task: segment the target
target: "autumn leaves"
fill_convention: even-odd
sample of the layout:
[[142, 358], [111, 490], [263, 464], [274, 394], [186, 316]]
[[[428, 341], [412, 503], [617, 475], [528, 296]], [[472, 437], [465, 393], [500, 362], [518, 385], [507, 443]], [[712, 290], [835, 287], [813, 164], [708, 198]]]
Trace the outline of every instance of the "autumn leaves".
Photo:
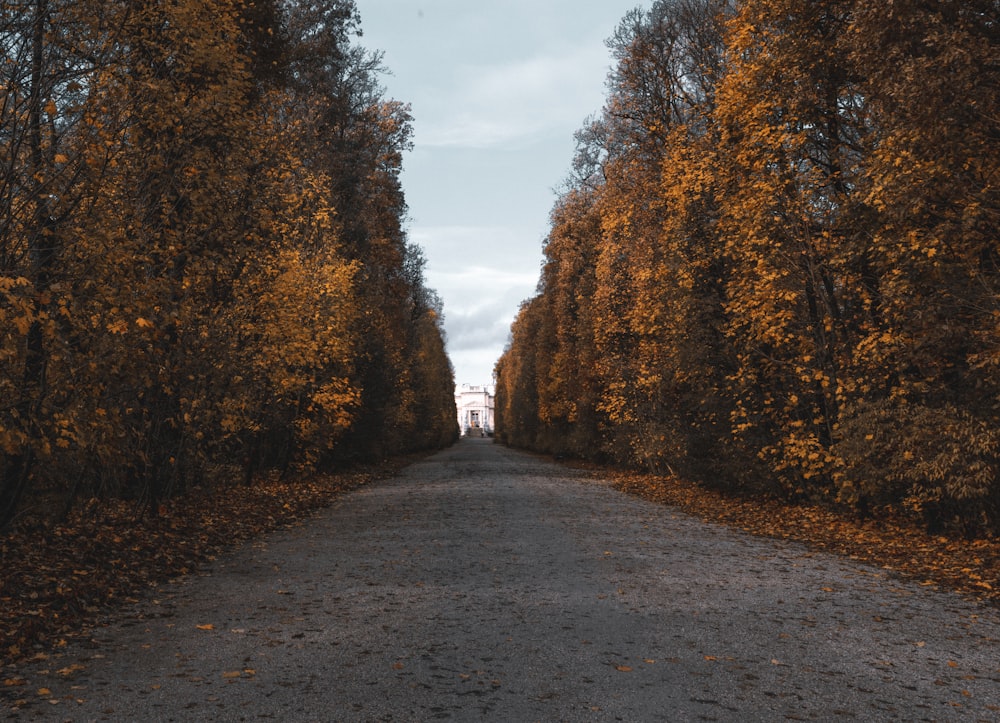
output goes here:
[[119, 495], [144, 500], [149, 509], [190, 487], [275, 469], [288, 470], [445, 444], [454, 436], [453, 381], [441, 338], [439, 300], [423, 284], [421, 252], [408, 244], [401, 226], [405, 205], [398, 179], [402, 152], [410, 142], [407, 107], [381, 98], [378, 57], [351, 43], [359, 23], [353, 2], [70, 2], [3, 2], [0, 39], [5, 55], [0, 123], [4, 160], [0, 186], [0, 528], [15, 518], [27, 498], [54, 500], [60, 509], [82, 496]]
[[628, 15], [610, 42], [616, 59], [604, 112], [581, 131], [573, 179], [554, 211], [539, 296], [525, 303], [514, 326], [512, 346], [498, 364], [498, 434], [508, 442], [677, 473], [737, 489], [846, 506], [864, 513], [886, 506], [906, 512], [922, 523], [972, 532], [996, 529], [1000, 518], [1000, 450], [995, 433], [999, 392], [993, 361], [997, 347], [997, 157], [997, 17], [995, 3], [882, 4], [788, 0], [671, 0]]

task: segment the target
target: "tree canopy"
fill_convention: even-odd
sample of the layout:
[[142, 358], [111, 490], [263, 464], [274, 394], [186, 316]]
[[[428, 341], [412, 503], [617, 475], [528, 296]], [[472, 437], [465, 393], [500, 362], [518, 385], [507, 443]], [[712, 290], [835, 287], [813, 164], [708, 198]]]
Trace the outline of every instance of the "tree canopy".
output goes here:
[[381, 56], [356, 44], [360, 21], [353, 0], [209, 0], [163, 3], [156, 0], [0, 0], [0, 495], [0, 528], [28, 509], [68, 510], [76, 499], [106, 496], [133, 498], [153, 514], [162, 500], [194, 487], [244, 480], [271, 469], [284, 474], [449, 444], [457, 435], [452, 368], [445, 354], [440, 301], [424, 284], [420, 251], [407, 241], [400, 168], [411, 134], [409, 107], [387, 97], [379, 83]]
[[564, 194], [553, 212], [538, 296], [524, 304], [497, 370], [497, 430], [504, 442], [680, 475], [739, 492], [821, 502], [863, 514], [892, 509], [930, 527], [971, 533], [1000, 531], [1000, 390], [997, 373], [1000, 198], [997, 193], [1000, 152], [1000, 18], [996, 2], [866, 3], [849, 0], [657, 0], [648, 10], [629, 12], [608, 42], [615, 58], [604, 109], [577, 134], [578, 150]]

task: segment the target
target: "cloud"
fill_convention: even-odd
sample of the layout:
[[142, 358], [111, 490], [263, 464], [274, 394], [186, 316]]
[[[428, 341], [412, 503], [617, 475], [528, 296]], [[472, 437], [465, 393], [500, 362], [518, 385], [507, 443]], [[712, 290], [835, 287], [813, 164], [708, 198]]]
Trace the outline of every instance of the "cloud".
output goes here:
[[468, 313], [446, 316], [449, 350], [453, 352], [480, 349], [496, 350], [503, 347], [506, 342], [513, 317], [509, 308], [503, 308], [498, 304], [491, 304]]
[[426, 250], [426, 281], [443, 298], [448, 347], [458, 383], [487, 383], [509, 336], [509, 327], [522, 301], [534, 294], [542, 259], [542, 242], [547, 231], [553, 192], [569, 170], [573, 151], [573, 132], [604, 103], [604, 83], [611, 59], [604, 43], [627, 10], [647, 0], [606, 0], [586, 4], [575, 0], [505, 0], [501, 3], [471, 3], [466, 0], [357, 0], [367, 47], [382, 49], [393, 75], [384, 79], [391, 96], [413, 103], [415, 150], [407, 155], [402, 178], [411, 215], [410, 239]]
[[550, 134], [565, 135], [566, 129], [581, 126], [586, 113], [598, 110], [602, 102], [602, 86], [593, 79], [604, 77], [608, 64], [607, 52], [602, 46], [569, 47], [562, 55], [540, 55], [499, 65], [466, 65], [456, 68], [456, 76], [448, 87], [435, 94], [433, 106], [414, 108], [418, 118], [415, 140], [419, 145], [428, 148], [439, 147], [486, 148], [532, 142]]
[[[503, 283], [524, 283], [528, 277], [537, 280], [542, 256], [542, 244], [539, 238], [539, 229], [530, 227], [489, 225], [449, 225], [445, 226], [413, 226], [409, 231], [410, 240], [426, 249], [433, 249], [433, 254], [428, 254], [428, 272], [449, 287], [452, 283], [460, 284], [472, 273], [487, 273], [496, 275], [487, 288], [500, 288]], [[444, 296], [445, 288], [434, 287]]]
[[500, 302], [506, 302], [511, 295], [517, 295], [520, 301], [533, 292], [538, 280], [537, 272], [528, 273], [507, 271], [495, 268], [472, 266], [456, 272], [439, 273], [427, 272], [429, 283], [444, 299], [450, 298], [445, 294], [464, 301], [461, 313], [474, 313], [487, 306]]
[[456, 385], [469, 384], [480, 385], [492, 383], [494, 365], [499, 357], [499, 353], [490, 348], [453, 351], [449, 353], [455, 372]]
[[506, 341], [510, 325], [522, 301], [533, 294], [537, 283], [537, 273], [511, 273], [483, 267], [471, 267], [460, 272], [443, 274], [428, 273], [428, 284], [437, 290], [444, 300], [444, 316], [449, 350], [467, 349], [481, 347], [500, 349]]
[[507, 343], [511, 324], [522, 301], [534, 294], [538, 277], [537, 265], [527, 263], [524, 268], [504, 268], [502, 266], [468, 264], [456, 266], [445, 271], [426, 270], [427, 284], [439, 292], [444, 302], [444, 321], [447, 349], [455, 369], [457, 383], [488, 383], [492, 377], [492, 369]]

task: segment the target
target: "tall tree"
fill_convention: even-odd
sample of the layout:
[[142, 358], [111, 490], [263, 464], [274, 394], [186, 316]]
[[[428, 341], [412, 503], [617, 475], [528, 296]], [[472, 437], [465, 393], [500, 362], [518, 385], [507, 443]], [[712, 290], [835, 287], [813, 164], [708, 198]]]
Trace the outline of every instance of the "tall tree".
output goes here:
[[725, 188], [723, 230], [734, 269], [728, 297], [729, 332], [740, 362], [731, 390], [739, 405], [737, 431], [752, 451], [766, 461], [787, 494], [827, 494], [837, 458], [831, 452], [845, 390], [845, 368], [850, 365], [855, 330], [864, 320], [850, 318], [852, 310], [864, 310], [867, 299], [858, 294], [857, 269], [865, 260], [863, 220], [866, 212], [856, 190], [866, 129], [858, 80], [846, 59], [840, 39], [848, 32], [852, 2], [837, 1], [762, 0], [745, 4], [730, 29], [732, 64], [720, 91], [719, 112], [723, 149], [718, 176]]
[[191, 485], [242, 477], [248, 483], [261, 468], [294, 470], [448, 443], [454, 436], [454, 400], [436, 298], [424, 285], [421, 264], [412, 264], [403, 226], [406, 208], [398, 174], [410, 134], [409, 109], [382, 94], [380, 56], [353, 44], [360, 22], [353, 1], [88, 2], [36, 1], [4, 4], [0, 20], [4, 84], [0, 92], [0, 323], [0, 390], [8, 404], [0, 408], [0, 528], [13, 520], [32, 481], [38, 498], [122, 495], [142, 500], [147, 511]]
[[957, 520], [970, 529], [1000, 521], [1000, 459], [995, 432], [1000, 412], [997, 381], [998, 252], [996, 229], [1000, 216], [997, 180], [1000, 169], [1000, 9], [989, 1], [924, 3], [906, 0], [887, 4], [858, 4], [848, 38], [852, 60], [866, 78], [864, 91], [879, 141], [867, 156], [866, 200], [879, 214], [870, 229], [872, 274], [878, 279], [877, 295], [873, 296], [871, 329], [856, 351], [865, 397], [850, 407], [844, 423], [843, 455], [847, 466], [843, 494], [861, 504], [901, 503], [937, 526]]
[[[616, 462], [724, 481], [729, 488], [844, 504], [864, 514], [881, 507], [907, 511], [931, 526], [994, 531], [1000, 522], [997, 362], [997, 226], [998, 12], [996, 3], [901, 1], [872, 5], [849, 0], [743, 0], [739, 2], [676, 0], [629, 13], [610, 42], [616, 59], [604, 112], [580, 130], [569, 190], [557, 207], [538, 296], [523, 308], [497, 373], [505, 438], [547, 449], [556, 429], [568, 429], [574, 399], [596, 399], [600, 444]], [[578, 232], [596, 218], [600, 227], [582, 255]], [[593, 376], [573, 367], [591, 342]], [[573, 285], [588, 292], [586, 303], [570, 303]], [[593, 338], [581, 337], [577, 319], [585, 319]]]
[[106, 162], [106, 154], [85, 153], [79, 138], [93, 134], [95, 89], [114, 49], [115, 12], [100, 3], [35, 0], [0, 3], [0, 47], [3, 57], [0, 97], [0, 141], [3, 147], [0, 174], [0, 321], [6, 333], [0, 343], [0, 392], [8, 403], [0, 412], [0, 528], [11, 520], [33, 474], [35, 461], [47, 456], [55, 444], [65, 444], [71, 426], [61, 417], [50, 380], [54, 349], [57, 325], [66, 322], [65, 277], [59, 265], [68, 238], [77, 232], [76, 217], [85, 211]]
[[[693, 293], [702, 293], [704, 275], [718, 270], [710, 267], [695, 268], [690, 262], [692, 252], [709, 258], [723, 255], [708, 233], [692, 240], [693, 226], [674, 225], [685, 209], [670, 209], [667, 193], [685, 182], [684, 169], [677, 165], [682, 155], [677, 152], [686, 136], [692, 143], [707, 134], [723, 53], [723, 28], [731, 3], [712, 0], [656, 2], [647, 13], [629, 13], [610, 43], [618, 64], [609, 79], [610, 96], [605, 111], [608, 149], [603, 174], [606, 179], [600, 202], [604, 237], [597, 263], [596, 323], [603, 391], [601, 406], [610, 419], [609, 442], [616, 459], [639, 462], [655, 470], [677, 468], [687, 455], [684, 435], [676, 432], [684, 416], [679, 397], [692, 370], [678, 366], [678, 343], [696, 355], [704, 351], [674, 335], [687, 324], [677, 319]], [[712, 219], [702, 219], [702, 231], [711, 227]], [[712, 211], [710, 201], [699, 206], [699, 211]], [[718, 304], [718, 299], [704, 298], [699, 303]], [[703, 185], [696, 175], [688, 179]]]
[[548, 430], [546, 447], [554, 452], [584, 458], [593, 456], [600, 449], [599, 416], [597, 412], [598, 387], [595, 376], [597, 356], [595, 347], [592, 300], [595, 289], [594, 269], [597, 249], [601, 239], [600, 219], [591, 193], [585, 190], [569, 191], [552, 211], [552, 228], [545, 247], [546, 263], [543, 269], [541, 284], [548, 303], [546, 348], [553, 348], [543, 377], [539, 379], [539, 418]]

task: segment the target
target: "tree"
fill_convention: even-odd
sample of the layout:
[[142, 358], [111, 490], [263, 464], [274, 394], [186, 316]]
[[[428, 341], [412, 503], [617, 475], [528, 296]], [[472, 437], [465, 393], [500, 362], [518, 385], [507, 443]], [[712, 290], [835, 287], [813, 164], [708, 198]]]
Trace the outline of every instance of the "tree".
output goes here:
[[593, 457], [600, 449], [599, 416], [597, 412], [598, 386], [595, 376], [597, 357], [595, 345], [592, 301], [595, 290], [595, 268], [596, 252], [601, 240], [600, 220], [592, 193], [583, 189], [568, 192], [552, 211], [552, 228], [545, 247], [546, 263], [543, 269], [541, 283], [547, 304], [544, 349], [553, 349], [547, 357], [545, 375], [538, 380], [539, 420], [546, 428], [544, 447], [554, 452], [582, 458]]
[[[608, 142], [601, 202], [603, 240], [598, 258], [595, 323], [602, 375], [601, 408], [609, 419], [608, 443], [615, 458], [629, 463], [638, 462], [654, 470], [679, 469], [689, 454], [685, 430], [694, 423], [688, 412], [701, 414], [681, 399], [695, 369], [679, 363], [694, 364], [696, 356], [703, 355], [701, 369], [720, 366], [711, 347], [698, 348], [685, 340], [694, 319], [682, 319], [686, 309], [718, 307], [718, 295], [711, 296], [720, 271], [712, 260], [722, 255], [710, 232], [691, 238], [697, 222], [703, 232], [712, 227], [712, 218], [677, 223], [690, 209], [710, 213], [714, 207], [698, 170], [689, 177], [680, 162], [690, 144], [705, 152], [718, 77], [723, 61], [723, 27], [730, 3], [709, 0], [655, 3], [647, 14], [629, 13], [610, 43], [618, 63], [609, 80], [610, 95], [605, 112]], [[680, 188], [689, 181], [701, 186], [693, 192], [706, 199], [696, 207], [670, 207], [686, 194]]]
[[79, 495], [133, 497], [154, 515], [165, 499], [195, 485], [214, 485], [276, 467], [284, 473], [448, 443], [454, 436], [454, 400], [440, 322], [441, 304], [425, 284], [403, 228], [406, 206], [398, 175], [411, 132], [408, 106], [382, 97], [380, 56], [353, 44], [360, 20], [351, 1], [88, 2], [34, 1], [4, 4], [0, 21], [4, 82], [0, 105], [0, 323], [0, 392], [10, 404], [0, 409], [0, 528], [12, 522], [30, 488], [35, 501], [63, 500], [66, 510]]
[[874, 6], [858, 4], [849, 34], [851, 59], [866, 77], [864, 92], [878, 136], [867, 157], [866, 200], [879, 214], [870, 227], [870, 267], [878, 281], [870, 329], [856, 350], [865, 396], [848, 408], [842, 437], [846, 464], [842, 495], [860, 505], [901, 504], [935, 527], [956, 524], [968, 531], [996, 528], [1000, 515], [998, 448], [993, 432], [998, 422], [997, 349], [998, 250], [995, 232], [1000, 215], [996, 188], [1000, 135], [998, 8], [994, 2], [953, 2], [927, 3], [906, 1]]
[[[616, 462], [715, 481], [736, 490], [846, 505], [863, 515], [884, 508], [907, 511], [933, 528], [994, 532], [1000, 518], [997, 353], [997, 221], [998, 59], [996, 2], [898, 2], [874, 4], [845, 0], [744, 0], [740, 3], [676, 0], [628, 13], [609, 43], [616, 58], [604, 111], [581, 128], [569, 186], [555, 210], [538, 295], [522, 308], [498, 371], [498, 402], [507, 441], [547, 449], [581, 429]], [[593, 403], [597, 424], [576, 428], [573, 416]]]
[[730, 391], [738, 402], [736, 432], [750, 452], [765, 460], [784, 494], [829, 495], [838, 458], [831, 451], [847, 389], [853, 346], [870, 302], [859, 279], [867, 257], [863, 242], [866, 210], [857, 190], [867, 130], [859, 79], [852, 71], [841, 44], [850, 20], [851, 2], [799, 2], [795, 0], [763, 0], [744, 4], [729, 31], [732, 60], [719, 94], [718, 118], [722, 130], [719, 178], [724, 190], [722, 228], [733, 270], [728, 290], [728, 331], [740, 362]]
[[511, 446], [532, 448], [536, 445], [540, 429], [538, 400], [537, 346], [541, 307], [539, 296], [523, 303], [512, 325], [510, 342], [495, 366], [496, 389], [495, 404], [495, 433], [498, 441]]
[[73, 423], [64, 415], [52, 386], [54, 354], [63, 354], [54, 343], [59, 328], [67, 322], [66, 282], [60, 264], [68, 238], [77, 232], [76, 217], [84, 212], [106, 165], [98, 154], [88, 153], [80, 139], [100, 133], [93, 121], [97, 80], [106, 67], [113, 48], [115, 12], [102, 4], [86, 2], [71, 3], [54, 0], [0, 3], [0, 43], [4, 58], [0, 96], [0, 140], [3, 149], [0, 176], [0, 324], [6, 332], [0, 344], [0, 394], [9, 404], [0, 410], [0, 529], [11, 521], [34, 473], [35, 463], [74, 435]]

